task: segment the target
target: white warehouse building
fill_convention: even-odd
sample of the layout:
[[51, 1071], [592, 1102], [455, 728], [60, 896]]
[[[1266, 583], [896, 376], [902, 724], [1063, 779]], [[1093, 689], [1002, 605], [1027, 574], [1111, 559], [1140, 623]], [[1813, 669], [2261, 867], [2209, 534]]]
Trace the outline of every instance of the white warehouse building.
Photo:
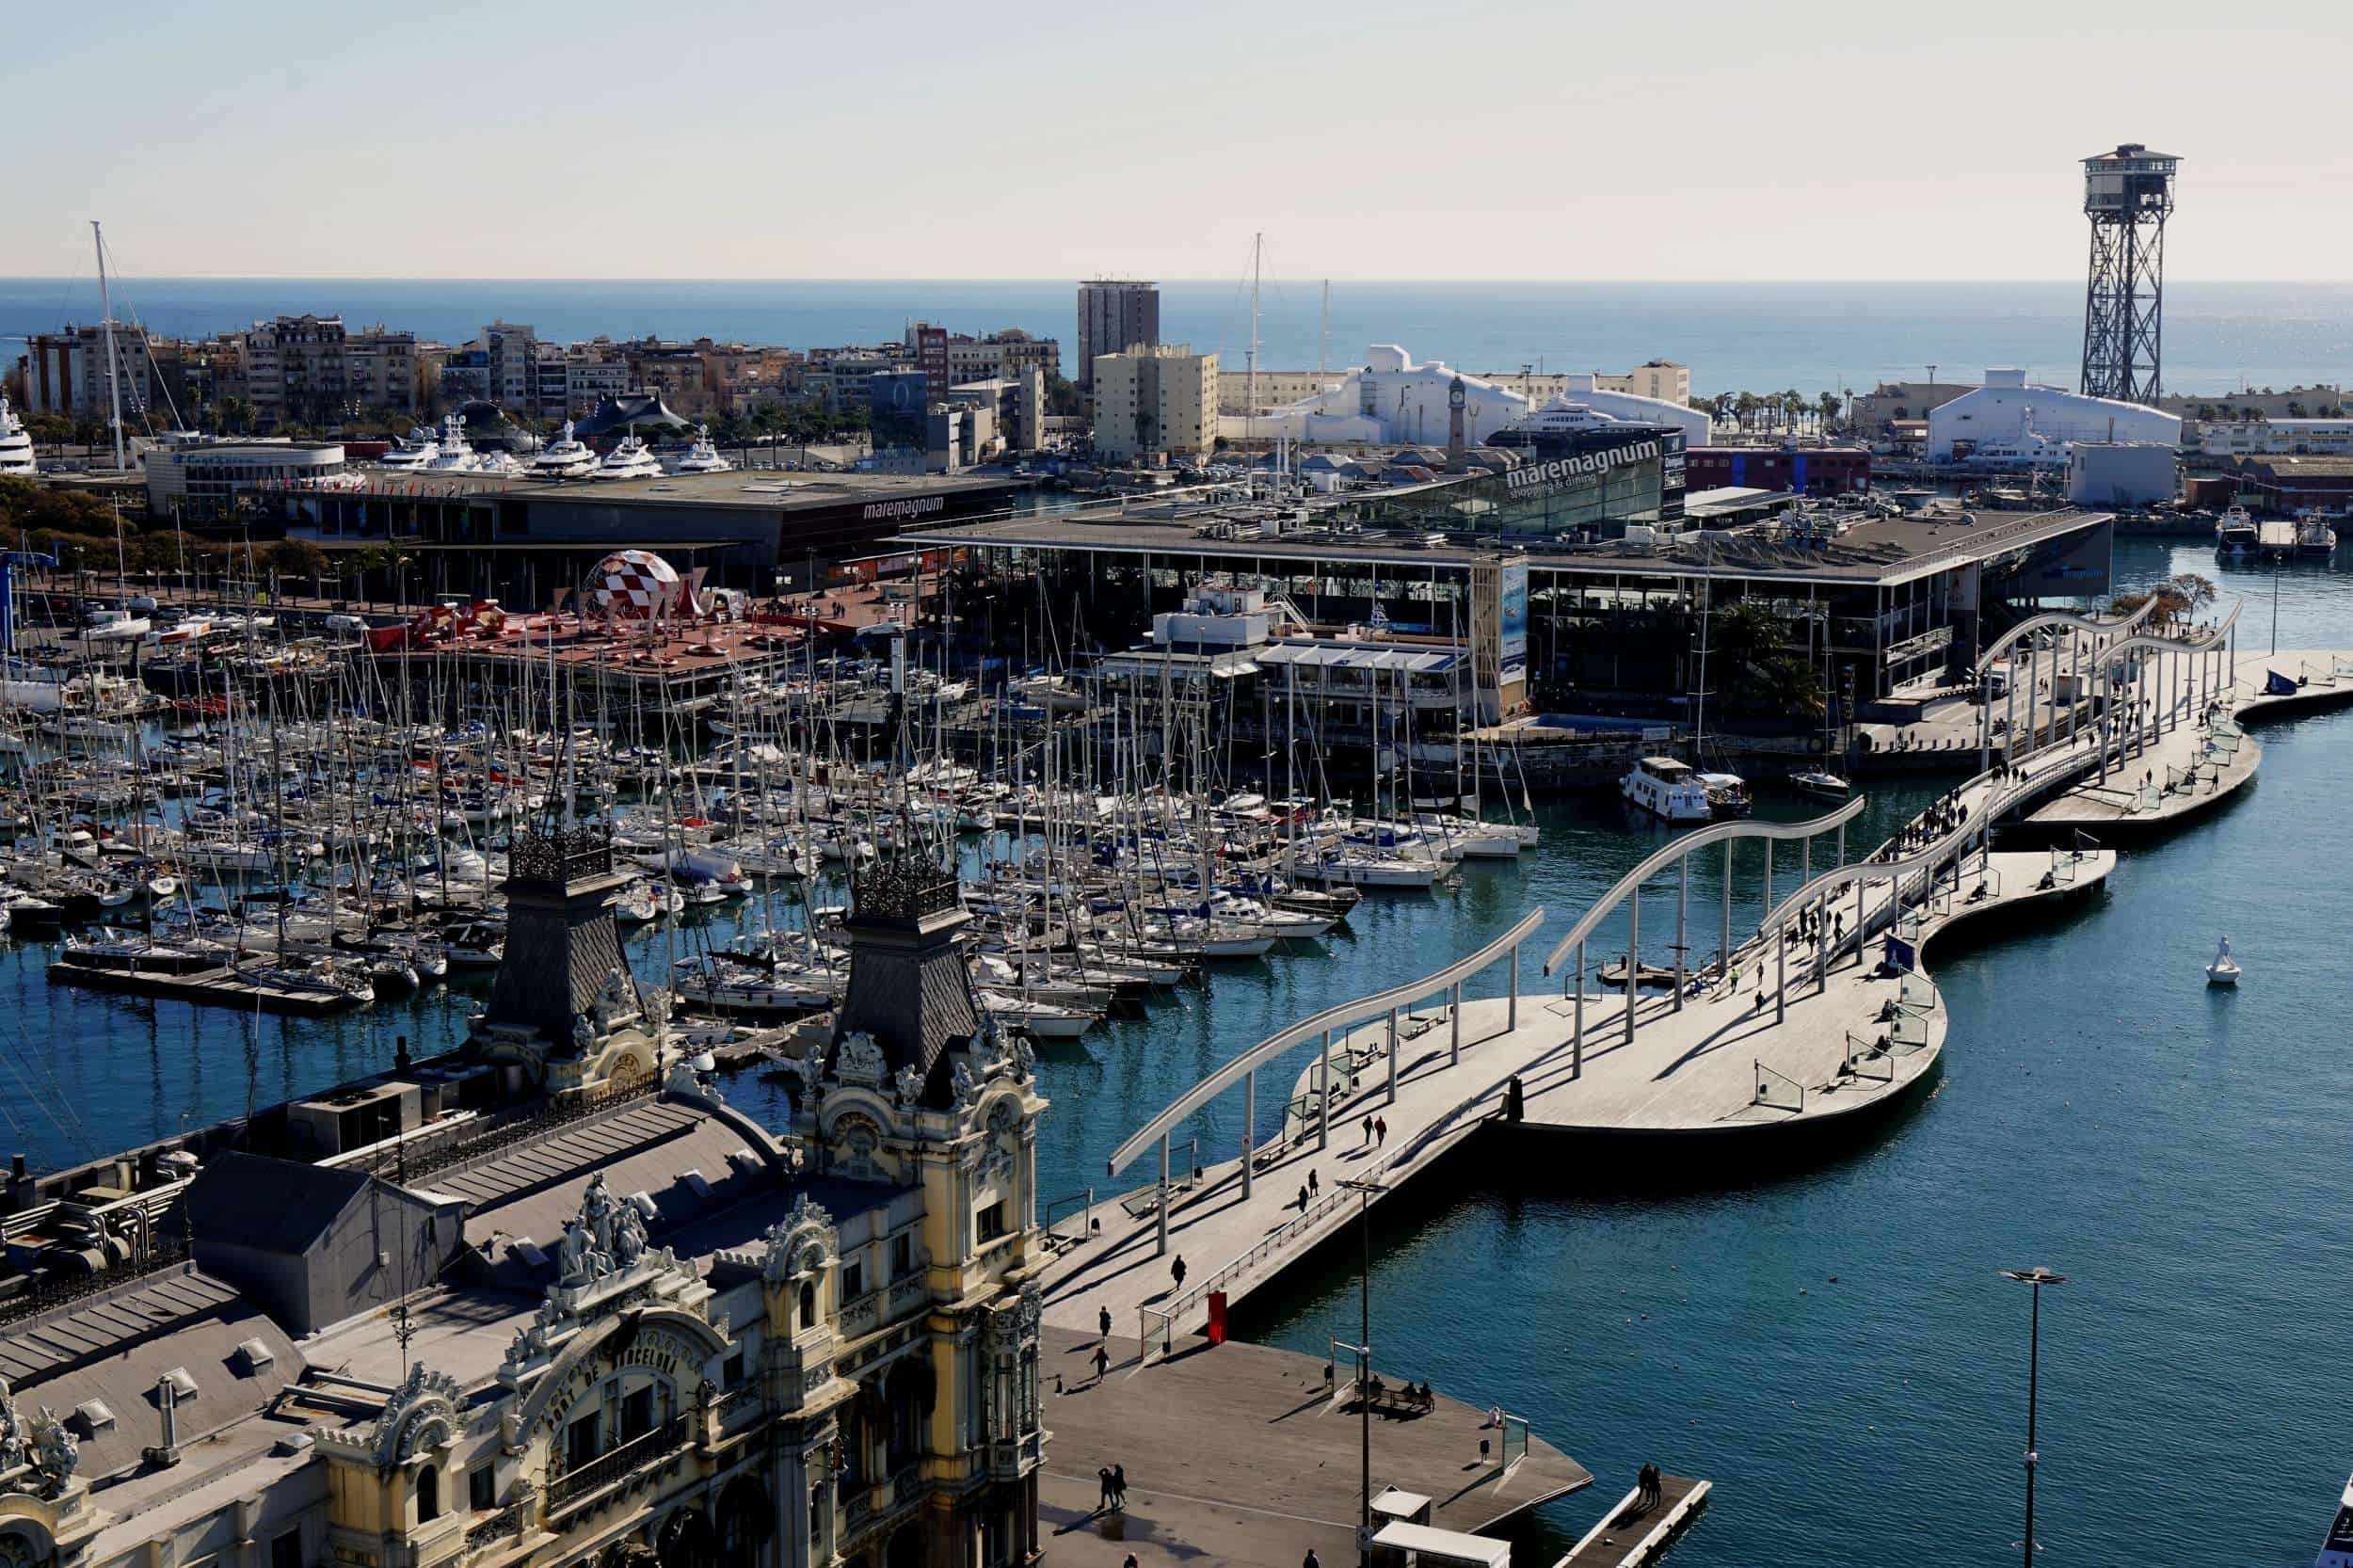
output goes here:
[[[1501, 384], [1454, 370], [1443, 361], [1416, 362], [1401, 345], [1378, 344], [1369, 347], [1366, 365], [1347, 372], [1333, 386], [1254, 415], [1223, 415], [1219, 426], [1227, 439], [1287, 440], [1305, 444], [1382, 443], [1445, 445], [1450, 435], [1449, 393], [1459, 380], [1464, 391], [1465, 443], [1475, 446], [1532, 412], [1529, 399]], [[1694, 444], [1706, 441], [1711, 422], [1697, 410], [1657, 399], [1595, 389], [1593, 375], [1570, 376], [1567, 396], [1614, 418], [1682, 424]]]
[[1932, 408], [1929, 415], [1928, 456], [1934, 461], [1954, 461], [1957, 442], [1962, 455], [2060, 447], [2075, 441], [2155, 444], [2180, 449], [2183, 422], [2179, 416], [2142, 405], [2086, 396], [2049, 386], [2030, 386], [2019, 369], [1988, 369], [1983, 385]]

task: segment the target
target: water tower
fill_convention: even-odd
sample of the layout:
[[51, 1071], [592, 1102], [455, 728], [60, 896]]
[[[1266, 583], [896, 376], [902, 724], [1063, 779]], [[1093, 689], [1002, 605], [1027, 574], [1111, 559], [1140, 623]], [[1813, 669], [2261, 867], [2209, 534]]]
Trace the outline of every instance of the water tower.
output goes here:
[[2131, 142], [2083, 160], [2085, 178], [2084, 210], [2091, 225], [2081, 390], [2086, 394], [2153, 406], [2160, 395], [2163, 241], [2166, 221], [2173, 206], [2177, 157]]

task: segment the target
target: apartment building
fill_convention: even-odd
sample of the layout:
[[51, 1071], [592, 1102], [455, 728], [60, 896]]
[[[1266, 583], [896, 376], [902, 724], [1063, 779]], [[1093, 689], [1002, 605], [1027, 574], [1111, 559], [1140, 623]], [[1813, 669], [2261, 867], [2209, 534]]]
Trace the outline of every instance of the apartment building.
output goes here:
[[1215, 354], [1196, 355], [1186, 345], [1140, 345], [1121, 353], [1097, 356], [1092, 366], [1095, 399], [1094, 442], [1098, 456], [1129, 462], [1161, 453], [1195, 455], [1210, 451], [1217, 434], [1218, 362]]

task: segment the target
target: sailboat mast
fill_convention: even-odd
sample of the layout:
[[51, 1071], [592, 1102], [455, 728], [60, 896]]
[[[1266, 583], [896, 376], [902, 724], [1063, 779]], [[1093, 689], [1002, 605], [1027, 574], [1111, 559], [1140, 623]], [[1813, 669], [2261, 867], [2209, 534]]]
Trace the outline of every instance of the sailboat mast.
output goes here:
[[[1257, 403], [1257, 377], [1259, 339], [1259, 308], [1263, 241], [1263, 232], [1255, 234], [1251, 303], [1251, 336], [1246, 360], [1246, 434], [1255, 442], [1255, 419]], [[1253, 468], [1252, 493], [1256, 493], [1255, 464]]]
[[106, 360], [114, 463], [115, 470], [120, 473], [124, 467], [120, 383], [116, 340], [100, 220], [91, 220], [102, 300], [102, 328]]
[[1320, 347], [1318, 373], [1320, 378], [1327, 373], [1330, 331], [1329, 323], [1330, 282], [1327, 278], [1322, 282]]

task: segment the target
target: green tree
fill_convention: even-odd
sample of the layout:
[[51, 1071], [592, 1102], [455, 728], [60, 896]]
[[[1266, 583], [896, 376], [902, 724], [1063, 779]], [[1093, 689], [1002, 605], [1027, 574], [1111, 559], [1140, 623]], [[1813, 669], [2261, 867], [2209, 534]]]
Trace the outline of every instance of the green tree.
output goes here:
[[1818, 677], [1809, 662], [1791, 651], [1787, 627], [1763, 601], [1744, 599], [1713, 616], [1709, 632], [1710, 681], [1721, 701], [1731, 712], [1807, 720], [1818, 719], [1825, 706]]

